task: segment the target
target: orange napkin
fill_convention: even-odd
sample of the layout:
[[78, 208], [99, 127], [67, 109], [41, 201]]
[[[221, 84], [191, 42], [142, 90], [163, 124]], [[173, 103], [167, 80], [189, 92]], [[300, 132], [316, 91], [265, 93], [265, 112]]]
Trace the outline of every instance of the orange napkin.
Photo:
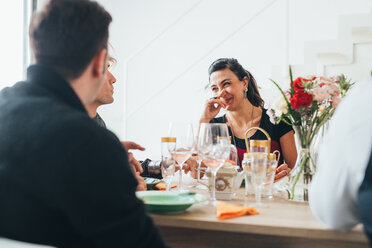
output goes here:
[[260, 213], [254, 208], [250, 208], [242, 206], [230, 204], [218, 200], [216, 210], [218, 219], [226, 219], [247, 215], [256, 215]]
[[[161, 182], [155, 185], [155, 189], [160, 190], [166, 190], [166, 186], [165, 183]], [[170, 188], [176, 188], [177, 186], [177, 184], [172, 184]]]
[[231, 164], [232, 165], [236, 165], [236, 162], [231, 160], [226, 160], [226, 162]]

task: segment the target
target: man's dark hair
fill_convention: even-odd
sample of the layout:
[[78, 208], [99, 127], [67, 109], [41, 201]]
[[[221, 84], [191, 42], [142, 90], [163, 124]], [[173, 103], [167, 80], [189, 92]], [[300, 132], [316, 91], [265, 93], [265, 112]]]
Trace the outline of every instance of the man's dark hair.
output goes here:
[[43, 10], [35, 15], [32, 20], [29, 33], [31, 46], [37, 63], [52, 67], [67, 80], [78, 78], [80, 76], [94, 56], [101, 50], [107, 48], [109, 32], [108, 29], [112, 19], [111, 15], [101, 6], [97, 2], [86, 0], [50, 0]]

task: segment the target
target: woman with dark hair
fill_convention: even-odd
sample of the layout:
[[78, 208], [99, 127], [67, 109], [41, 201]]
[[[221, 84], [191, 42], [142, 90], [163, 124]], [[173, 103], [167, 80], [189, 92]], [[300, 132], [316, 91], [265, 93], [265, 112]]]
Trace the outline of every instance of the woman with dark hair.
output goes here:
[[[246, 150], [246, 146], [244, 137], [246, 130], [252, 127], [260, 127], [269, 133], [271, 140], [271, 152], [278, 149], [282, 155], [279, 162], [279, 166], [275, 180], [277, 180], [287, 175], [296, 163], [297, 153], [294, 138], [294, 133], [292, 127], [282, 122], [277, 125], [271, 123], [264, 107], [264, 102], [259, 93], [256, 81], [250, 72], [244, 69], [240, 63], [235, 59], [231, 58], [222, 58], [213, 62], [209, 68], [209, 87], [215, 96], [207, 102], [199, 123], [227, 123], [231, 137], [231, 141], [236, 147], [238, 151], [239, 163], [240, 165]], [[247, 134], [249, 138], [257, 140], [263, 140], [267, 138], [261, 131], [253, 130]], [[215, 118], [223, 107], [227, 112], [225, 115]]]

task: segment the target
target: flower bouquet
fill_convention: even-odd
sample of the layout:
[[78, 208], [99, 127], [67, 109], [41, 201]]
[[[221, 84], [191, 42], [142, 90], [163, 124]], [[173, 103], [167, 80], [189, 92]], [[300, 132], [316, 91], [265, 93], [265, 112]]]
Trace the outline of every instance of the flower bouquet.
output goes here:
[[290, 89], [284, 92], [275, 81], [271, 80], [277, 87], [280, 90], [281, 94], [273, 103], [267, 112], [272, 123], [278, 123], [281, 121], [293, 126], [295, 132], [296, 142], [299, 147], [297, 161], [289, 177], [289, 181], [286, 188], [288, 192], [290, 200], [303, 202], [308, 200], [308, 187], [316, 170], [316, 164], [312, 157], [311, 149], [314, 138], [322, 127], [332, 116], [336, 108], [349, 89], [354, 84], [343, 75], [329, 78], [320, 76], [320, 77], [313, 76], [301, 77], [293, 80], [291, 68], [289, 68], [290, 78]]

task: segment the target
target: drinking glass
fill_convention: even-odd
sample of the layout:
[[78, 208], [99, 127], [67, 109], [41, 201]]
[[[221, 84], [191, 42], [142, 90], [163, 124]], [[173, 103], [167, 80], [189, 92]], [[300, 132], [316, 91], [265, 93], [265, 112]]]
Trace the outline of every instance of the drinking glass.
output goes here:
[[169, 191], [171, 186], [171, 183], [175, 173], [175, 162], [172, 157], [166, 157], [168, 158], [163, 158], [161, 166], [161, 168], [163, 180], [166, 186], [166, 191]]
[[[197, 183], [200, 183], [201, 175], [200, 176], [201, 172], [202, 168], [201, 169], [201, 164], [202, 160], [200, 156], [199, 157], [198, 142], [198, 136], [196, 136], [196, 140], [194, 150], [192, 156], [197, 162], [197, 170], [196, 168], [197, 174]], [[205, 172], [204, 169], [203, 171]]]
[[250, 159], [251, 164], [251, 168], [252, 184], [254, 185], [256, 204], [256, 206], [262, 206], [261, 199], [261, 193], [263, 185], [264, 184], [266, 179], [267, 159], [267, 153], [265, 152], [252, 152], [248, 154]]
[[210, 168], [212, 176], [212, 192], [211, 203], [216, 206], [216, 198], [215, 196], [216, 192], [215, 185], [216, 175], [218, 170], [225, 162], [229, 158], [231, 149], [231, 145], [229, 140], [229, 136], [228, 129], [226, 124], [220, 124], [202, 123], [200, 126], [198, 138], [198, 152], [200, 157], [204, 164]]
[[272, 198], [273, 196], [273, 188], [274, 180], [278, 163], [279, 162], [275, 159], [268, 159], [267, 162], [266, 179], [262, 189], [262, 194], [261, 194], [263, 198]]
[[193, 150], [194, 144], [194, 137], [192, 125], [189, 123], [176, 122], [172, 122], [169, 127], [169, 137], [176, 137], [176, 145], [168, 148], [170, 153], [171, 153], [172, 157], [176, 162], [176, 163], [179, 168], [179, 177], [178, 190], [182, 192], [182, 167], [183, 165], [191, 155]]

